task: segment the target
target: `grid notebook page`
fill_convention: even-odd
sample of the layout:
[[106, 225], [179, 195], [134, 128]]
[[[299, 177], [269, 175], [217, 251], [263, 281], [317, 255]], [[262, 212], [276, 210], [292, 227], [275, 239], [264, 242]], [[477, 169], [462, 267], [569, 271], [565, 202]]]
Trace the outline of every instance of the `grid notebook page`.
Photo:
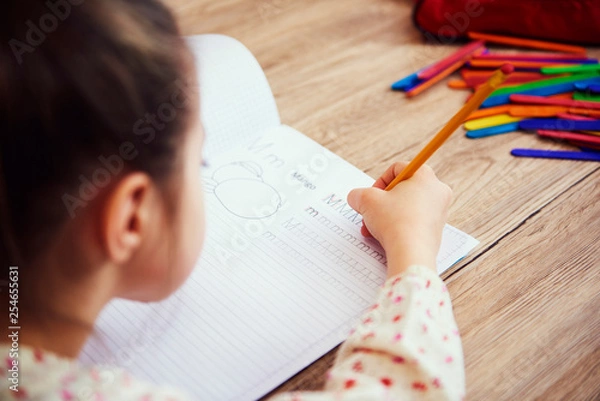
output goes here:
[[[102, 314], [97, 329], [99, 336], [86, 347], [84, 358], [87, 362], [104, 363], [126, 349], [129, 340], [136, 348], [121, 364], [137, 376], [154, 382], [177, 386], [191, 393], [196, 399], [223, 400], [253, 400], [265, 394], [340, 343], [375, 298], [379, 287], [385, 280], [386, 261], [384, 252], [375, 241], [363, 238], [360, 233], [361, 217], [345, 203], [347, 193], [354, 187], [372, 185], [371, 178], [300, 133], [286, 126], [279, 126], [242, 148], [217, 156], [203, 175], [207, 214], [207, 238], [203, 255], [191, 277], [176, 294], [164, 303], [147, 305], [119, 301], [111, 304]], [[447, 226], [437, 269], [444, 270], [465, 255], [477, 241], [457, 230]], [[139, 341], [140, 331], [149, 333]]]
[[187, 37], [187, 42], [195, 58], [200, 96], [200, 110], [205, 136], [205, 147], [204, 152], [210, 161], [211, 156], [235, 147], [240, 143], [255, 137], [266, 130], [281, 124], [276, 104], [265, 74], [258, 62], [247, 48], [235, 39], [222, 35], [210, 34]]

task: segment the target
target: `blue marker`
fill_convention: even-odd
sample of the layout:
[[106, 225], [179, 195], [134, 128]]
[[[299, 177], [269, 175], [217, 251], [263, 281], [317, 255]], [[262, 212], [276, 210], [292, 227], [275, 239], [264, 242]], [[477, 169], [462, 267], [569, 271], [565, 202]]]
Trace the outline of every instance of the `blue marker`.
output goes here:
[[522, 157], [542, 158], [574, 160], [581, 161], [593, 161], [600, 162], [600, 153], [594, 152], [572, 151], [547, 150], [535, 149], [528, 149], [518, 148], [512, 150], [511, 153], [513, 156]]
[[397, 81], [391, 85], [391, 90], [403, 91], [407, 91], [418, 85], [422, 81], [417, 77], [421, 70], [420, 70], [408, 76]]
[[591, 121], [560, 119], [555, 119], [538, 118], [534, 119], [525, 119], [518, 122], [519, 128], [523, 130], [543, 130], [566, 131], [600, 131], [600, 120]]
[[574, 86], [577, 91], [585, 92], [593, 94], [600, 94], [600, 85], [596, 84], [591, 84], [575, 83]]

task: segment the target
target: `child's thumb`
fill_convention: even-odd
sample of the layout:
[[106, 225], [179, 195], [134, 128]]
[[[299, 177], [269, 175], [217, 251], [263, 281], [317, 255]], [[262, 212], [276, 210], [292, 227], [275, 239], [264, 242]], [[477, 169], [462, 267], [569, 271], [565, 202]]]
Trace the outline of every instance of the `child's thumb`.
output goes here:
[[359, 188], [351, 191], [348, 195], [347, 201], [350, 206], [357, 212], [362, 215], [369, 209], [374, 200], [377, 196], [376, 192], [381, 190], [373, 188]]
[[347, 199], [348, 204], [357, 212], [362, 215], [364, 211], [363, 200], [362, 202], [364, 192], [366, 191], [366, 188], [357, 188], [359, 189], [354, 189], [349, 192]]

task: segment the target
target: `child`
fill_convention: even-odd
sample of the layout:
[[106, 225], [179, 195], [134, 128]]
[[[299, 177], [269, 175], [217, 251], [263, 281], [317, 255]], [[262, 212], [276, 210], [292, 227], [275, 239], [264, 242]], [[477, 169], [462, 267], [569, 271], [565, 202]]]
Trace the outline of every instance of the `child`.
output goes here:
[[[143, 383], [116, 369], [108, 381], [98, 369], [78, 367], [77, 357], [103, 307], [114, 297], [153, 302], [172, 294], [186, 279], [198, 258], [204, 235], [200, 174], [203, 134], [198, 115], [199, 98], [185, 78], [193, 75], [193, 63], [170, 13], [156, 0], [60, 0], [44, 2], [18, 0], [5, 9], [1, 26], [3, 47], [0, 64], [0, 226], [2, 238], [0, 256], [8, 285], [2, 287], [3, 301], [12, 314], [2, 313], [3, 327], [10, 328], [1, 345], [1, 400], [192, 400], [180, 391]], [[367, 236], [372, 234], [385, 248], [389, 264], [388, 278], [375, 305], [342, 347], [323, 392], [280, 395], [275, 400], [458, 400], [464, 396], [464, 373], [461, 345], [446, 287], [434, 271], [451, 192], [426, 166], [388, 193], [381, 189], [405, 166], [397, 162], [371, 188], [353, 190], [347, 200], [364, 218]]]

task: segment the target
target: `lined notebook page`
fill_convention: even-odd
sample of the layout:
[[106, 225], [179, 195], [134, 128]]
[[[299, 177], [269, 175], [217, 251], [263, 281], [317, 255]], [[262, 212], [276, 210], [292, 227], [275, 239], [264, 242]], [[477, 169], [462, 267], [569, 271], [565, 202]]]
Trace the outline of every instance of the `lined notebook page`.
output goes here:
[[[139, 377], [158, 383], [177, 386], [189, 392], [197, 399], [216, 401], [257, 399], [343, 341], [360, 316], [371, 304], [385, 278], [385, 253], [375, 241], [363, 238], [360, 233], [361, 217], [348, 206], [344, 199], [351, 188], [373, 184], [371, 178], [300, 133], [284, 125], [271, 130], [237, 150], [215, 156], [203, 176], [207, 214], [207, 238], [201, 259], [184, 287], [163, 303], [148, 305], [122, 301], [112, 302], [102, 314], [97, 326], [97, 336], [88, 343], [81, 358], [87, 363], [118, 363]], [[474, 239], [454, 228], [446, 227], [437, 270], [443, 271], [465, 255], [477, 243]]]

